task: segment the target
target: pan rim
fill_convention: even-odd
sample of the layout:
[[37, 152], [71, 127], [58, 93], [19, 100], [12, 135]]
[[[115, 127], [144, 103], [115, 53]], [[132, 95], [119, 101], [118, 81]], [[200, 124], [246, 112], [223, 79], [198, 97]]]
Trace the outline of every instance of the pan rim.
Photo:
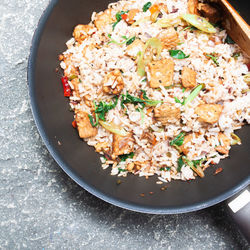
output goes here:
[[246, 178], [239, 184], [221, 194], [220, 195], [202, 202], [198, 202], [191, 205], [185, 206], [181, 206], [161, 208], [152, 207], [139, 205], [126, 202], [112, 197], [100, 191], [84, 182], [79, 176], [77, 176], [63, 160], [50, 143], [49, 139], [43, 126], [41, 120], [34, 92], [35, 80], [35, 66], [36, 58], [40, 43], [40, 41], [43, 31], [48, 19], [53, 11], [54, 7], [58, 4], [59, 0], [51, 0], [44, 11], [38, 23], [32, 39], [29, 58], [28, 61], [27, 74], [27, 78], [29, 91], [30, 103], [32, 112], [36, 126], [41, 137], [50, 154], [56, 162], [67, 175], [80, 186], [93, 195], [106, 202], [111, 204], [131, 211], [150, 214], [178, 214], [191, 212], [200, 210], [212, 206], [221, 202], [229, 198], [250, 184], [250, 177]]

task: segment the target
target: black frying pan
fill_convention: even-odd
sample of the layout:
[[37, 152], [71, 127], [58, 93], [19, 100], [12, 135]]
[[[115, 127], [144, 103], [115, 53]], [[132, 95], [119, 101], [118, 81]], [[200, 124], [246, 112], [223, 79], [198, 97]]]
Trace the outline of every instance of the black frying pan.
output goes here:
[[[32, 110], [40, 134], [49, 151], [56, 161], [69, 176], [85, 189], [94, 195], [117, 206], [140, 212], [158, 214], [168, 214], [190, 212], [208, 207], [227, 199], [247, 186], [250, 182], [250, 127], [246, 126], [237, 133], [242, 140], [242, 145], [233, 147], [230, 152], [230, 158], [221, 161], [220, 165], [211, 167], [205, 172], [206, 176], [202, 179], [198, 178], [194, 181], [189, 182], [173, 181], [167, 185], [167, 189], [163, 192], [156, 183], [156, 177], [152, 177], [147, 180], [141, 177], [130, 175], [126, 178], [118, 178], [123, 182], [117, 186], [118, 177], [110, 175], [110, 169], [103, 170], [97, 153], [79, 138], [77, 131], [72, 128], [73, 113], [69, 111], [68, 99], [64, 97], [59, 76], [55, 71], [58, 66], [58, 55], [66, 49], [65, 42], [71, 37], [73, 27], [80, 23], [88, 23], [92, 12], [104, 10], [110, 1], [100, 0], [52, 0], [41, 19], [33, 39], [28, 71], [28, 79]], [[215, 176], [213, 174], [217, 167], [223, 167], [223, 172]], [[153, 191], [153, 195], [148, 194]], [[144, 193], [144, 197], [139, 194]]]

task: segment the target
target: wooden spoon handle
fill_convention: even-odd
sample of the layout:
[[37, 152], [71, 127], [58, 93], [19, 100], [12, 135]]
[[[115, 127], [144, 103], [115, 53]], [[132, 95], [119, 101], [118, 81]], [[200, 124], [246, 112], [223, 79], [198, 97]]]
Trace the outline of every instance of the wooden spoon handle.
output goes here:
[[250, 55], [250, 30], [249, 26], [233, 7], [231, 5], [227, 0], [221, 0], [219, 1], [223, 9], [224, 16], [223, 19], [223, 25], [229, 35], [241, 48], [249, 57]]

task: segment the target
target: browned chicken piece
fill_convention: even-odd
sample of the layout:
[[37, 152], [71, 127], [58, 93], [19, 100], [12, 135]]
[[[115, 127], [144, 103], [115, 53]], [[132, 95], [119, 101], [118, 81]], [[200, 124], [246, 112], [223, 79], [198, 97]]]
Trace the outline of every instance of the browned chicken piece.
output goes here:
[[229, 147], [231, 143], [230, 138], [227, 137], [224, 133], [220, 132], [218, 135], [218, 139], [220, 143], [220, 145], [215, 148], [216, 150], [217, 151], [222, 154], [228, 154], [229, 152]]
[[189, 146], [188, 148], [187, 143], [191, 142], [193, 138], [193, 135], [195, 134], [189, 134], [184, 137], [184, 141], [183, 143], [179, 148], [182, 153], [183, 151], [183, 154], [187, 155], [189, 151]]
[[127, 19], [125, 21], [129, 24], [131, 25], [135, 22], [134, 17], [137, 16], [135, 15], [141, 11], [137, 9], [131, 9], [127, 14]]
[[164, 49], [170, 49], [178, 45], [179, 41], [180, 42], [178, 34], [174, 28], [172, 27], [170, 27], [165, 30], [161, 31], [157, 36], [157, 37], [162, 43]]
[[182, 85], [186, 88], [192, 88], [196, 86], [196, 72], [193, 70], [189, 68], [184, 66], [182, 70]]
[[175, 107], [175, 105], [170, 103], [165, 103], [160, 106], [154, 109], [154, 116], [156, 120], [161, 122], [163, 124], [161, 125], [166, 125], [170, 123], [175, 123], [179, 121], [180, 119], [180, 109]]
[[96, 136], [97, 132], [97, 128], [92, 127], [92, 126], [89, 119], [88, 115], [89, 114], [85, 112], [80, 110], [76, 110], [75, 120], [76, 122], [79, 135], [80, 138], [87, 138], [91, 137]]
[[194, 14], [198, 15], [199, 14], [198, 11], [198, 0], [188, 0], [188, 10], [189, 14]]
[[64, 56], [64, 60], [63, 60], [66, 66], [65, 70], [64, 71], [64, 75], [68, 77], [71, 77], [73, 75], [79, 75], [79, 69], [72, 65], [73, 64], [72, 59], [72, 54], [68, 54], [70, 55]]
[[173, 84], [174, 64], [173, 60], [171, 59], [161, 59], [163, 60], [155, 61], [154, 61], [148, 64], [149, 71], [150, 75], [150, 80], [149, 84], [151, 88], [158, 88], [161, 86], [169, 86]]
[[216, 104], [202, 104], [197, 107], [196, 106], [195, 112], [198, 116], [200, 118], [198, 118], [200, 122], [204, 122], [212, 124], [217, 122], [218, 121], [221, 114], [223, 108], [222, 105]]
[[96, 19], [95, 19], [94, 23], [98, 30], [99, 30], [103, 27], [114, 22], [115, 20], [116, 19], [112, 16], [111, 9], [108, 9], [103, 12], [96, 15]]
[[218, 9], [213, 7], [214, 6], [208, 5], [210, 4], [199, 3], [198, 8], [198, 9], [202, 16], [206, 17], [211, 23], [216, 23], [221, 20], [221, 15]]
[[139, 51], [143, 51], [144, 45], [144, 44], [140, 39], [136, 39], [132, 44], [128, 45], [126, 49], [126, 53], [127, 55], [133, 57], [134, 59], [137, 55]]
[[103, 84], [103, 89], [104, 93], [108, 94], [112, 94], [116, 95], [120, 94], [124, 87], [124, 82], [122, 76], [122, 75], [119, 69], [117, 69], [113, 71], [105, 76]]
[[162, 3], [160, 3], [158, 4], [161, 11], [163, 10], [167, 15], [169, 13], [167, 5]]
[[112, 148], [113, 152], [112, 157], [113, 158], [115, 159], [117, 156], [125, 154], [129, 154], [129, 153], [133, 152], [134, 148], [134, 139], [133, 141], [132, 135], [126, 136], [122, 136], [115, 134], [113, 134], [113, 139]]
[[81, 42], [83, 41], [89, 36], [88, 33], [93, 27], [89, 25], [84, 25], [80, 24], [78, 25], [74, 28], [73, 35], [76, 41], [80, 43]]
[[110, 147], [108, 142], [100, 142], [98, 143], [94, 146], [96, 150], [96, 152], [103, 152], [108, 151]]

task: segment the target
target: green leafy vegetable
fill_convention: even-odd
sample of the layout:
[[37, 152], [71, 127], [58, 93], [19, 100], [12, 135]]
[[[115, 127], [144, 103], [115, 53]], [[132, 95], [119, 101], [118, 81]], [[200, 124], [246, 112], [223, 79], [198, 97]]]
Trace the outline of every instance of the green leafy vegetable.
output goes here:
[[95, 123], [94, 121], [94, 117], [92, 115], [88, 115], [90, 122], [93, 127], [96, 127], [99, 123], [99, 119], [105, 121], [105, 116], [108, 111], [116, 107], [116, 106], [118, 102], [118, 96], [116, 96], [113, 98], [113, 102], [109, 102], [109, 103], [102, 101], [98, 104], [97, 105], [95, 101], [94, 103], [95, 109], [94, 114], [95, 112]]
[[[140, 104], [143, 108], [146, 104], [146, 106], [155, 106], [163, 101], [152, 100], [147, 98], [143, 99], [130, 95], [127, 91], [126, 95], [122, 94], [121, 105], [122, 108], [124, 108], [124, 104], [131, 103], [135, 105]], [[145, 97], [146, 93], [146, 92], [144, 92], [143, 94]]]
[[152, 3], [151, 2], [147, 2], [143, 7], [143, 12], [146, 12], [152, 5]]
[[117, 12], [116, 15], [116, 21], [117, 22], [113, 23], [112, 28], [114, 30], [116, 26], [122, 19], [122, 15], [128, 13], [128, 11], [120, 11], [122, 12]]
[[128, 45], [132, 44], [135, 40], [136, 37], [134, 36], [132, 37], [128, 39], [127, 38], [126, 45]]
[[195, 166], [193, 161], [188, 160], [187, 157], [183, 156], [182, 158], [185, 164], [189, 166], [192, 170], [202, 178], [204, 177], [204, 173], [201, 167], [197, 165]]
[[99, 118], [97, 114], [96, 115], [95, 117], [97, 118], [95, 118], [96, 122], [94, 122], [94, 120], [93, 116], [89, 114], [88, 116], [91, 124], [94, 128], [95, 127], [99, 124]]
[[207, 159], [204, 158], [202, 158], [198, 160], [194, 160], [192, 161], [195, 168], [200, 167], [202, 163]]
[[185, 99], [184, 101], [180, 101], [177, 97], [174, 97], [176, 103], [181, 103], [179, 104], [184, 105]]
[[190, 55], [185, 55], [185, 53], [183, 51], [179, 50], [169, 50], [170, 56], [177, 59], [184, 59], [190, 57]]
[[183, 94], [186, 90], [186, 88], [183, 88], [182, 91]]
[[229, 35], [228, 34], [225, 40], [225, 43], [230, 44], [235, 44], [235, 43]]
[[184, 142], [185, 132], [181, 132], [177, 137], [173, 139], [170, 143], [171, 146], [181, 146], [183, 143]]
[[206, 57], [212, 58], [211, 59], [217, 66], [219, 66], [218, 60], [218, 56], [215, 55], [215, 53], [210, 53], [212, 54], [206, 54]]
[[158, 170], [163, 171], [170, 171], [172, 169], [169, 167], [162, 167]]
[[201, 84], [199, 85], [193, 89], [193, 90], [190, 94], [184, 101], [183, 105], [187, 104], [189, 102], [193, 101], [194, 99], [205, 86], [204, 84]]
[[134, 156], [134, 152], [132, 152], [128, 154], [124, 154], [119, 156], [120, 160], [121, 161], [125, 161], [129, 158], [131, 158], [131, 160]]
[[234, 52], [232, 55], [233, 58], [237, 59], [241, 54], [240, 52]]
[[126, 169], [118, 168], [119, 172], [127, 172], [127, 170]]
[[182, 157], [183, 156], [179, 157], [177, 163], [178, 167], [177, 168], [177, 172], [180, 172], [182, 167], [185, 165], [184, 161], [183, 161]]
[[189, 23], [193, 26], [202, 31], [209, 33], [215, 33], [216, 31], [216, 30], [212, 24], [210, 23], [204, 18], [200, 16], [193, 14], [186, 14], [182, 15], [182, 17], [185, 21]]

